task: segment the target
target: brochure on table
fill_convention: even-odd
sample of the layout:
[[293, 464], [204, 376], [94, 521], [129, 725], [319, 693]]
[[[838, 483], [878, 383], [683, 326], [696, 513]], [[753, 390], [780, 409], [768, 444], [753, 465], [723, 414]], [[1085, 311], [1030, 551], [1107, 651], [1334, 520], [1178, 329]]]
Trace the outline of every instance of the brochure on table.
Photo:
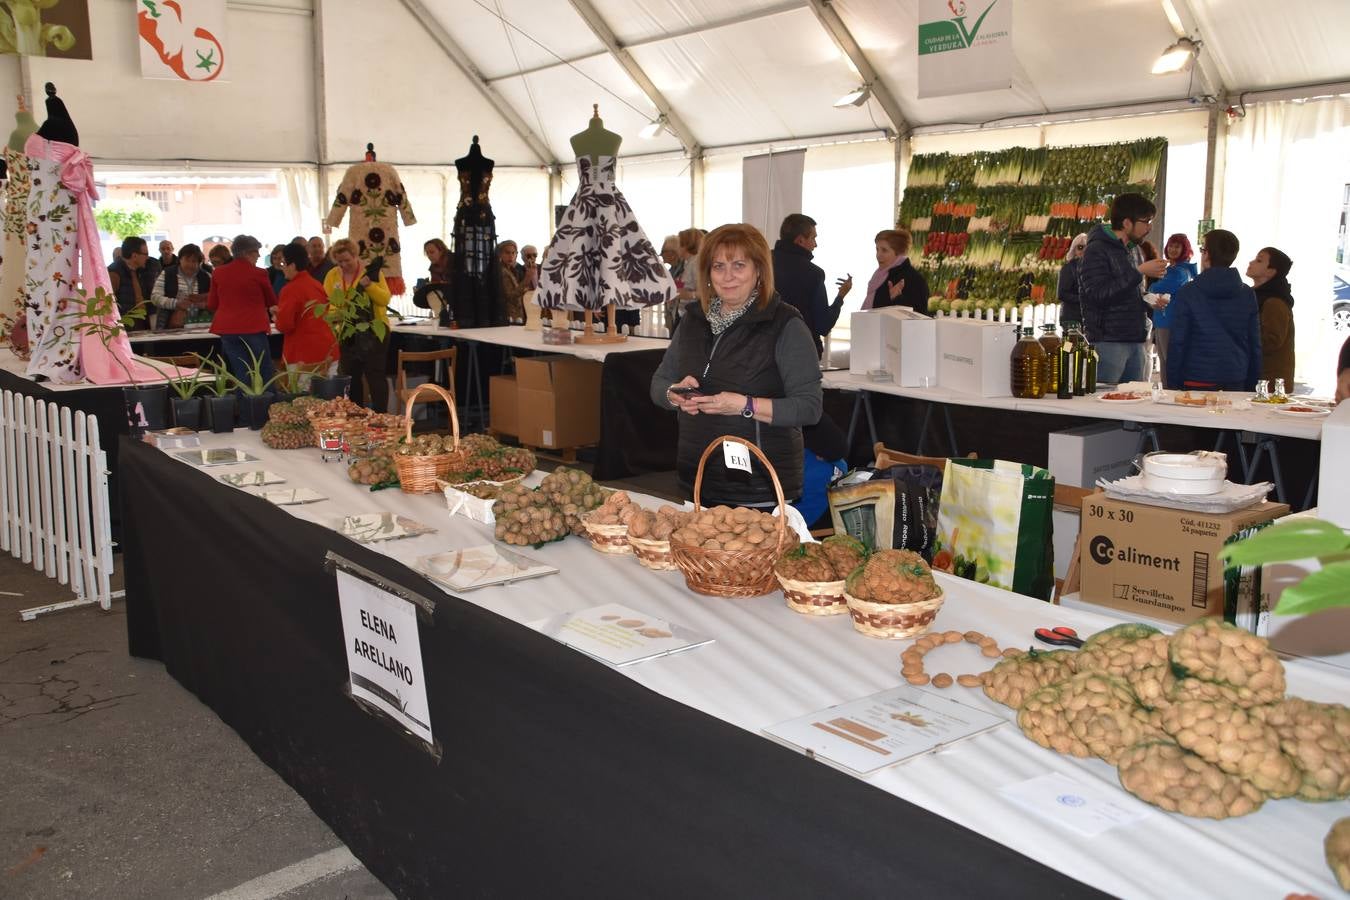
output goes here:
[[236, 487], [259, 486], [284, 483], [285, 478], [275, 473], [265, 470], [255, 470], [246, 472], [222, 474], [218, 476], [221, 481]]
[[344, 516], [335, 520], [332, 527], [341, 534], [359, 543], [369, 543], [415, 537], [425, 534], [434, 533], [436, 529], [395, 513], [384, 512]]
[[259, 496], [272, 503], [279, 506], [299, 505], [320, 502], [329, 498], [309, 488], [301, 487], [302, 488], [268, 490], [262, 491]]
[[916, 687], [905, 685], [832, 707], [763, 729], [768, 737], [835, 766], [864, 775], [992, 729], [1006, 721], [998, 716]]
[[175, 457], [191, 465], [203, 467], [234, 464], [248, 462], [257, 462], [258, 458], [236, 448], [182, 450], [172, 453]]
[[683, 651], [711, 643], [713, 639], [676, 624], [643, 613], [620, 604], [606, 604], [576, 612], [564, 613], [530, 624], [534, 628], [568, 646], [612, 666], [619, 667]]
[[415, 568], [437, 583], [453, 591], [464, 592], [492, 585], [498, 585], [558, 573], [557, 567], [545, 564], [531, 558], [496, 545], [489, 544], [448, 551], [418, 558]]

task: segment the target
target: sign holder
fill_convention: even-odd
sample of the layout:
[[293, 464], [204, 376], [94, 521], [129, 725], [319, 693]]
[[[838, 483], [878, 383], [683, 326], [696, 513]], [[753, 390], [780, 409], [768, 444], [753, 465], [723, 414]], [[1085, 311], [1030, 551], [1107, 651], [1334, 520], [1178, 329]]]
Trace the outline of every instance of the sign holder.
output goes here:
[[[344, 651], [348, 661], [349, 678], [342, 686], [342, 692], [368, 714], [382, 720], [413, 745], [426, 752], [439, 764], [443, 755], [443, 745], [432, 734], [426, 713], [425, 685], [420, 677], [423, 671], [419, 638], [414, 657], [402, 652], [403, 660], [386, 660], [381, 632], [387, 640], [396, 642], [394, 629], [397, 623], [383, 622], [361, 609], [359, 620], [371, 630], [370, 643], [358, 640], [364, 653], [347, 646]], [[382, 594], [384, 602], [406, 603], [412, 606], [411, 621], [419, 627], [434, 625], [435, 601], [415, 591], [391, 582], [382, 576], [330, 550], [323, 560], [323, 569], [337, 578], [343, 574]], [[339, 581], [340, 614], [343, 618], [344, 642], [352, 641], [349, 618], [351, 601], [342, 593]], [[405, 698], [402, 691], [395, 692], [379, 682], [390, 679], [413, 688], [410, 698]], [[369, 675], [356, 671], [357, 666], [367, 668]], [[369, 663], [379, 660], [372, 669]], [[412, 726], [420, 726], [420, 732]]]

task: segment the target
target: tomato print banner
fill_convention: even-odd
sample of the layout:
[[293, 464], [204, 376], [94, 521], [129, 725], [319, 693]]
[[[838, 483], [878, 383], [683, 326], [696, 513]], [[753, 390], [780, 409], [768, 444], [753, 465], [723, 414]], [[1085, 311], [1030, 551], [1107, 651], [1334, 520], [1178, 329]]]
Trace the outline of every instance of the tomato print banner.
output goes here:
[[170, 79], [198, 82], [226, 81], [226, 0], [137, 0], [136, 8], [142, 75], [147, 78]]

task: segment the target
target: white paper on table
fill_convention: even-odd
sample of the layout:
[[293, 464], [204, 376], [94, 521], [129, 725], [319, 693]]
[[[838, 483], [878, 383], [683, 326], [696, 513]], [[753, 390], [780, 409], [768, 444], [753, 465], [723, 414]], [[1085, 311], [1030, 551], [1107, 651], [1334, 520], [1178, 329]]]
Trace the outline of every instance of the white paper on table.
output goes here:
[[276, 505], [281, 506], [306, 504], [324, 501], [327, 497], [309, 488], [302, 487], [291, 489], [264, 490], [259, 496]]
[[865, 774], [935, 750], [1001, 725], [1005, 719], [984, 711], [912, 686], [905, 685], [841, 704], [765, 728], [764, 733], [771, 738], [826, 762], [860, 774]]
[[226, 473], [218, 476], [221, 481], [236, 487], [259, 486], [284, 483], [285, 477], [266, 470], [254, 470], [240, 473]]
[[1146, 818], [1154, 813], [1150, 807], [1121, 791], [1082, 783], [1059, 772], [1054, 772], [1001, 788], [1000, 793], [1010, 800], [1044, 818], [1091, 838], [1116, 826], [1128, 825]]
[[533, 628], [576, 650], [603, 662], [618, 667], [690, 649], [710, 643], [713, 639], [682, 626], [659, 619], [620, 604], [606, 604], [576, 612], [559, 614], [530, 624]]
[[558, 573], [558, 568], [495, 544], [489, 544], [442, 552], [422, 557], [416, 561], [415, 568], [433, 580], [453, 591], [464, 592], [491, 585], [508, 584], [513, 582]]

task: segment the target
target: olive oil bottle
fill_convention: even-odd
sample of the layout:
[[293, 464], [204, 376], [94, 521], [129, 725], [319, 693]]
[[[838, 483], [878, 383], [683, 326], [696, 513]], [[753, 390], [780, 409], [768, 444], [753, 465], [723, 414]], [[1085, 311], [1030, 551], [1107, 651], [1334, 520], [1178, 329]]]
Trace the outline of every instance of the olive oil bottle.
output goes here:
[[1081, 337], [1077, 329], [1076, 323], [1069, 322], [1065, 324], [1065, 335], [1059, 350], [1059, 379], [1057, 387], [1056, 396], [1061, 399], [1071, 399], [1075, 393], [1074, 384], [1078, 368]]
[[1022, 336], [1014, 345], [1011, 355], [1011, 384], [1013, 396], [1017, 398], [1039, 399], [1043, 397], [1049, 368], [1045, 349], [1037, 341], [1034, 335], [1034, 328], [1026, 327], [1022, 332]]
[[1042, 328], [1042, 335], [1039, 340], [1047, 355], [1047, 376], [1044, 388], [1044, 394], [1058, 393], [1060, 367], [1059, 350], [1062, 343], [1057, 330], [1057, 326], [1053, 324], [1044, 324]]

